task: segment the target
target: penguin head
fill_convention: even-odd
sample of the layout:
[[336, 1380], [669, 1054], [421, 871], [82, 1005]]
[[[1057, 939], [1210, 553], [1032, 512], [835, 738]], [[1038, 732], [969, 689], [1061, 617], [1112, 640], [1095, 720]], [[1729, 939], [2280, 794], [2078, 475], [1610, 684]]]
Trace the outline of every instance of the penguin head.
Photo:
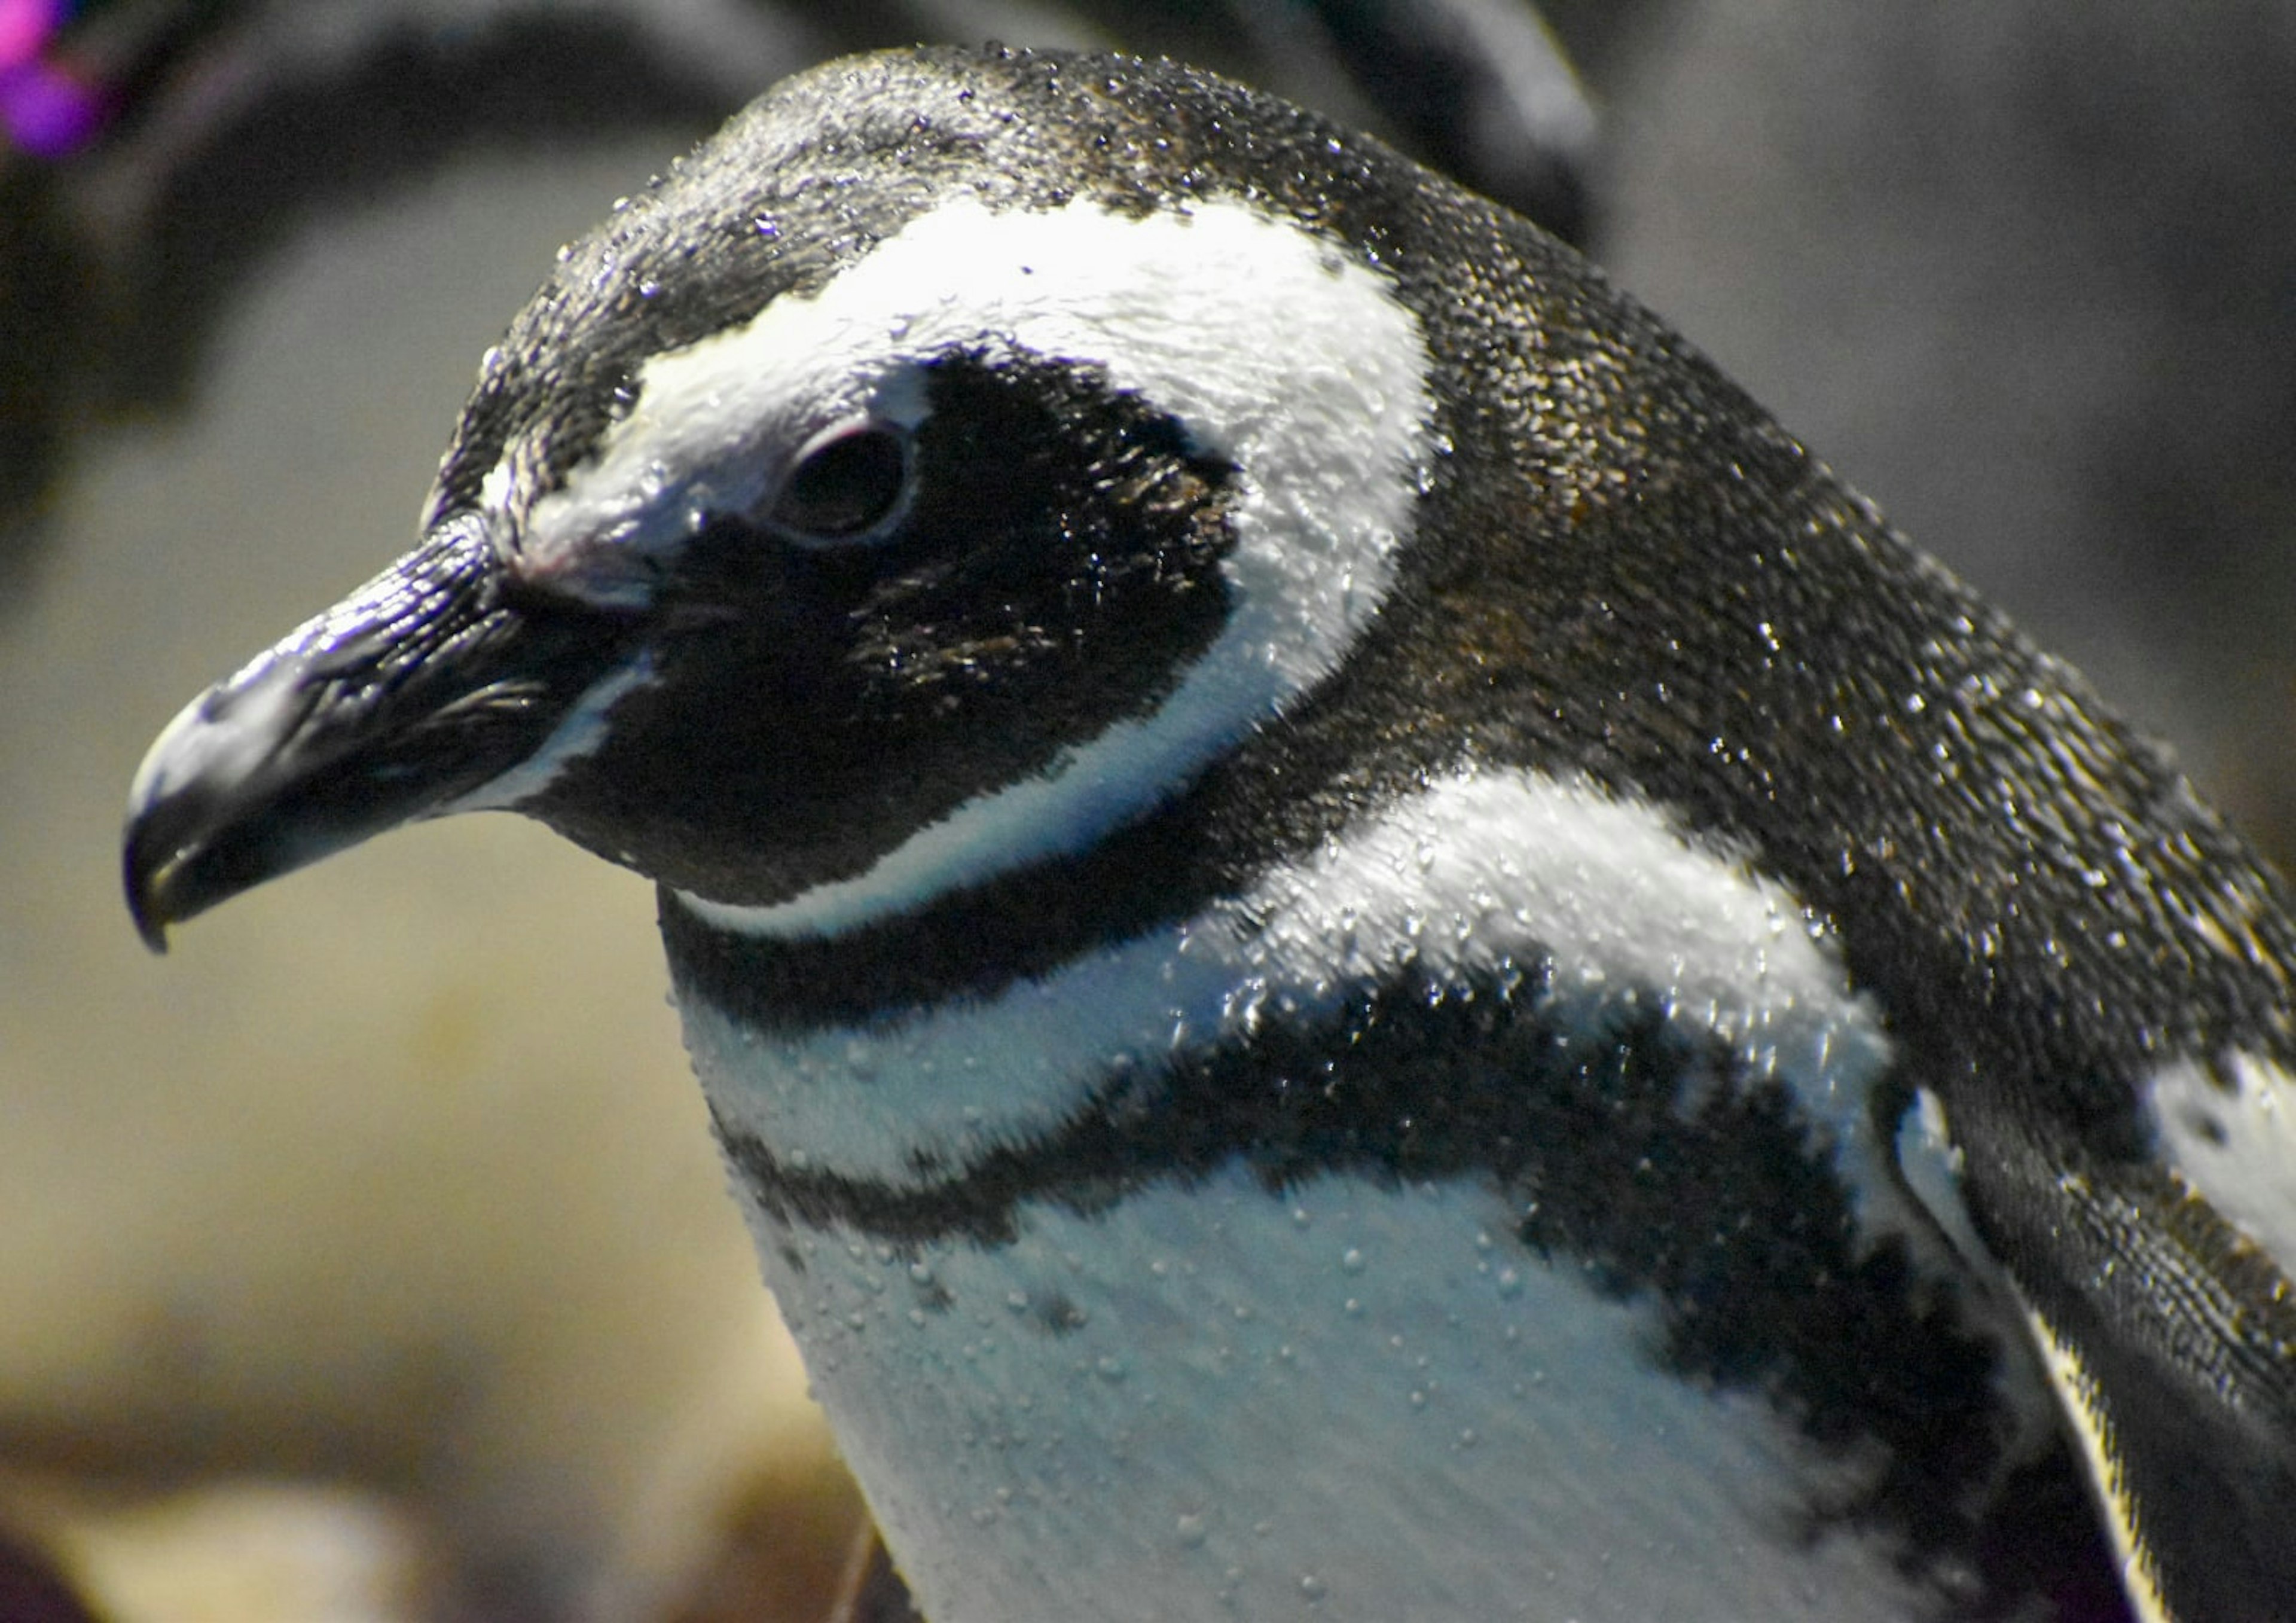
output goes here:
[[152, 749], [130, 793], [127, 887], [146, 937], [243, 889], [404, 821], [466, 809], [515, 808], [704, 904], [764, 909], [767, 924], [816, 930], [1085, 845], [1163, 796], [1327, 676], [1377, 614], [1432, 463], [1426, 340], [1389, 266], [1398, 158], [1283, 105], [1164, 63], [931, 51], [837, 62], [781, 86], [578, 244], [492, 352], [442, 465], [420, 546], [387, 572], [193, 701]]

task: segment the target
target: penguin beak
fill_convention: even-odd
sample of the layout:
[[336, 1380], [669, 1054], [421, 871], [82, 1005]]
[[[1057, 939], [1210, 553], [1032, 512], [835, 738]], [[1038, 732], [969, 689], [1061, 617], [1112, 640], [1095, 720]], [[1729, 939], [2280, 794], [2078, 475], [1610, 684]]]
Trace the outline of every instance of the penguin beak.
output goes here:
[[475, 514], [444, 520], [413, 553], [188, 705], [151, 748], [132, 784], [123, 842], [127, 905], [146, 946], [164, 952], [166, 929], [257, 885], [409, 821], [490, 804], [482, 791], [539, 750], [572, 705], [630, 650], [635, 619], [521, 584], [506, 566]]

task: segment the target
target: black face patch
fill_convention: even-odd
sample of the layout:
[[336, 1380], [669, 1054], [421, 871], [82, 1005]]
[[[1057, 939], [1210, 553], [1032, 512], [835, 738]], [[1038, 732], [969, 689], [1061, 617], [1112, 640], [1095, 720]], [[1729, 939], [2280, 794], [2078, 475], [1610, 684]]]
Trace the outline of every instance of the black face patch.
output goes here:
[[953, 353], [927, 367], [928, 413], [910, 446], [907, 507], [882, 536], [834, 545], [807, 545], [768, 524], [721, 517], [687, 545], [656, 592], [650, 640], [658, 679], [617, 706], [602, 748], [570, 766], [529, 809], [575, 840], [669, 884], [727, 901], [763, 903], [852, 873], [967, 799], [1041, 770], [1061, 750], [1154, 708], [1226, 625], [1232, 594], [1220, 566], [1233, 542], [1225, 511], [1233, 470], [1193, 450], [1179, 426], [1090, 368], [1002, 354]]

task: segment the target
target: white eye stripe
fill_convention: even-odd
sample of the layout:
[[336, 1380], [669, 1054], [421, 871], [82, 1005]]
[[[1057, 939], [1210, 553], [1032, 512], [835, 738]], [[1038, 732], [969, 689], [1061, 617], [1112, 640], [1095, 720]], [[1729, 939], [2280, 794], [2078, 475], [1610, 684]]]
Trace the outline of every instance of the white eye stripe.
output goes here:
[[532, 507], [520, 548], [525, 565], [573, 592], [622, 601], [642, 578], [636, 559], [680, 544], [708, 514], [755, 510], [786, 473], [793, 447], [857, 413], [922, 421], [924, 364], [953, 353], [987, 351], [1090, 366], [1180, 426], [1194, 445], [1235, 467], [1226, 575], [1234, 603], [1228, 626], [1153, 716], [1122, 724], [1062, 758], [1045, 775], [982, 798], [887, 856], [874, 870], [781, 909], [726, 911], [767, 930], [835, 930], [1014, 865], [1085, 846], [1137, 815], [1337, 666], [1380, 607], [1431, 457], [1427, 347], [1417, 320], [1383, 275], [1342, 258], [1310, 230], [1234, 202], [1136, 217], [1080, 201], [1052, 211], [997, 213], [967, 195], [918, 217], [810, 298], [779, 299], [744, 325], [646, 363], [631, 414], [608, 430], [594, 458]]
[[[594, 456], [534, 504], [521, 543], [527, 555], [578, 577], [581, 555], [606, 547], [674, 545], [703, 496], [718, 511], [750, 506], [786, 465], [787, 449], [838, 419], [868, 412], [914, 427], [926, 409], [920, 364], [960, 350], [1012, 351], [1102, 367], [1116, 389], [1136, 391], [1185, 424], [1205, 448], [1261, 469], [1263, 484], [1312, 478], [1324, 491], [1373, 471], [1414, 471], [1426, 414], [1424, 348], [1414, 320], [1374, 272], [1343, 261], [1303, 228], [1231, 202], [1136, 218], [1080, 201], [1047, 212], [994, 212], [967, 194], [918, 217], [812, 297], [778, 299], [743, 325], [650, 359], [640, 371], [635, 407], [607, 430]], [[1300, 445], [1303, 430], [1337, 436], [1322, 455]]]

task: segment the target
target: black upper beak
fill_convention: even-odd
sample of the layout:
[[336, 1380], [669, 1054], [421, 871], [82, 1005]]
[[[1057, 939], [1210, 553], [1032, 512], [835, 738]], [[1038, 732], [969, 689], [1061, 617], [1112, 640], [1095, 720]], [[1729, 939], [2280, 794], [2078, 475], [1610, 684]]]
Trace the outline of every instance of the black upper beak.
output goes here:
[[540, 750], [577, 700], [630, 652], [630, 619], [516, 585], [474, 515], [445, 520], [412, 554], [193, 702], [152, 746], [130, 789], [123, 853], [127, 904], [146, 945], [163, 952], [166, 928], [256, 885], [406, 822], [456, 808]]

